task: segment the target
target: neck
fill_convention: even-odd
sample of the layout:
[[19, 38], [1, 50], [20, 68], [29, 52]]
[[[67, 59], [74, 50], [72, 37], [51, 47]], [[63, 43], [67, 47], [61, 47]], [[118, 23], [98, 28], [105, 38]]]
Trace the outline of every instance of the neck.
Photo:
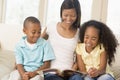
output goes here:
[[64, 30], [71, 30], [71, 26], [67, 24], [66, 24], [63, 22], [61, 22], [60, 25]]

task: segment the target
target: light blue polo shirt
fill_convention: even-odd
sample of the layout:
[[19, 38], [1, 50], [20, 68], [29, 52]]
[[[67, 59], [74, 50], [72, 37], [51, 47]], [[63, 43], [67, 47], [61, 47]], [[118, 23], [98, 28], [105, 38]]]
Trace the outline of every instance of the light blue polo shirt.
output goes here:
[[39, 67], [43, 65], [45, 61], [54, 60], [55, 58], [55, 56], [53, 50], [51, 46], [47, 41], [42, 38], [39, 38], [36, 43], [34, 47], [32, 48], [34, 49], [30, 49], [26, 44], [25, 41], [26, 37], [23, 37], [18, 43], [15, 48], [15, 52], [16, 62], [18, 64], [22, 64], [24, 67], [25, 71], [34, 71], [38, 69]]

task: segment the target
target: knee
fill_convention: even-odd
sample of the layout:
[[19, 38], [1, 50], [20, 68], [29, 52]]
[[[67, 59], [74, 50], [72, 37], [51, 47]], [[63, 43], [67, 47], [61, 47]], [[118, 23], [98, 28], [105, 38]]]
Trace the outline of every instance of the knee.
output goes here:
[[75, 75], [71, 76], [69, 80], [82, 80], [82, 78], [80, 74], [73, 74]]
[[99, 80], [116, 80], [109, 74], [103, 74], [105, 75], [101, 75], [98, 79]]

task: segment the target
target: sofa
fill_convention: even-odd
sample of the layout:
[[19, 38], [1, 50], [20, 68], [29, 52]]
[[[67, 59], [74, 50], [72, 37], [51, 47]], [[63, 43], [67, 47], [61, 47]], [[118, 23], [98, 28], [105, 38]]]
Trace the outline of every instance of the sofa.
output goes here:
[[[22, 27], [19, 25], [14, 25], [16, 24], [12, 25], [4, 24], [0, 24], [0, 29], [1, 27], [0, 32], [0, 80], [2, 79], [3, 80], [7, 80], [5, 77], [5, 76], [8, 77], [10, 76], [8, 74], [15, 69], [15, 60], [14, 51], [14, 47], [17, 42], [24, 34], [22, 32]], [[115, 57], [115, 63], [114, 61], [111, 67], [111, 69], [114, 73], [116, 80], [120, 80], [120, 63], [119, 65], [120, 57], [120, 45], [117, 47], [117, 51]], [[116, 37], [118, 40], [120, 44], [120, 33], [118, 36], [116, 33]], [[8, 28], [7, 30], [6, 32], [6, 28]]]

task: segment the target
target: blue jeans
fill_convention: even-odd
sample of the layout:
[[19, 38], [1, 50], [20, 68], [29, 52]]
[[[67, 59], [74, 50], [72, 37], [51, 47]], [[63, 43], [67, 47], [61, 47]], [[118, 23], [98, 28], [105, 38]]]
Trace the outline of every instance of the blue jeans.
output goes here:
[[[45, 75], [45, 78], [43, 79], [48, 80], [65, 80], [63, 78], [58, 76], [54, 74], [49, 74]], [[68, 79], [70, 80], [82, 80], [82, 78], [79, 74], [75, 74]]]
[[109, 74], [105, 74], [98, 76], [99, 77], [92, 78], [89, 76], [84, 77], [84, 80], [116, 80]]

